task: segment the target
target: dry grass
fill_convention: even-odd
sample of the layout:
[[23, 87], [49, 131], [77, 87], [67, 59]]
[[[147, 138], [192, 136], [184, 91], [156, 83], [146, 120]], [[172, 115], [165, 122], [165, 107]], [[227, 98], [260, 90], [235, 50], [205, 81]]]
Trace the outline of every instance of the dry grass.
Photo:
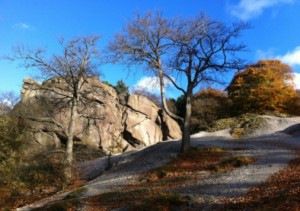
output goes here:
[[[60, 153], [49, 151], [47, 151], [26, 159], [20, 160], [18, 164], [9, 166], [10, 168], [8, 172], [4, 172], [1, 168], [0, 175], [0, 208], [4, 209], [6, 208], [10, 210], [23, 205], [31, 203], [42, 198], [48, 197], [57, 193], [60, 191], [66, 191], [80, 186], [85, 181], [81, 181], [77, 176], [76, 169], [74, 169], [74, 177], [70, 183], [65, 178], [63, 172], [64, 164], [63, 166], [64, 153], [60, 152]], [[93, 159], [104, 155], [102, 151], [90, 148], [83, 145], [75, 145], [74, 156], [77, 161], [81, 161]]]

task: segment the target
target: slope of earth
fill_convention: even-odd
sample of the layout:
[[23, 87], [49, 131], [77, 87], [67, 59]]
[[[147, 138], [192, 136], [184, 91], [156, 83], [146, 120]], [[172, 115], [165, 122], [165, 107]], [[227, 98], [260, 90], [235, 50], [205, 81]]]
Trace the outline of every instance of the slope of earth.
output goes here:
[[[275, 131], [270, 129], [272, 134], [265, 133], [266, 129], [260, 131], [256, 137], [252, 137], [241, 139], [232, 139], [229, 134], [229, 130], [225, 130], [212, 133], [203, 133], [196, 134], [191, 137], [192, 146], [201, 148], [212, 147], [220, 147], [226, 149], [234, 156], [240, 156], [251, 157], [255, 159], [254, 163], [228, 171], [223, 171], [212, 174], [195, 174], [195, 180], [188, 181], [181, 184], [169, 187], [166, 191], [173, 193], [177, 193], [185, 203], [178, 205], [179, 210], [193, 210], [202, 209], [211, 210], [223, 203], [227, 199], [234, 200], [245, 195], [250, 189], [258, 186], [267, 180], [270, 176], [286, 167], [289, 161], [295, 157], [295, 150], [300, 148], [300, 138], [295, 122], [299, 122], [299, 118], [279, 119], [275, 117], [267, 117], [268, 125], [273, 128], [276, 125]], [[94, 196], [98, 196], [102, 194], [116, 192], [128, 189], [132, 186], [140, 184], [137, 176], [164, 165], [178, 156], [180, 146], [180, 142], [172, 141], [167, 141], [138, 151], [112, 157], [110, 161], [111, 168], [107, 171], [103, 171], [105, 166], [107, 166], [108, 158], [103, 158], [93, 163], [102, 166], [90, 171], [87, 175], [94, 179], [80, 188], [80, 193], [76, 197], [82, 202]], [[18, 209], [19, 210], [30, 210], [34, 208], [43, 207], [49, 204], [63, 200], [70, 195], [69, 191]], [[105, 210], [102, 206], [96, 209], [90, 203], [80, 203], [80, 209], [85, 210]], [[126, 205], [124, 210], [130, 210], [130, 206], [126, 208]], [[278, 122], [283, 122], [282, 128]], [[284, 130], [288, 133], [277, 132]], [[131, 199], [127, 199], [129, 205]]]

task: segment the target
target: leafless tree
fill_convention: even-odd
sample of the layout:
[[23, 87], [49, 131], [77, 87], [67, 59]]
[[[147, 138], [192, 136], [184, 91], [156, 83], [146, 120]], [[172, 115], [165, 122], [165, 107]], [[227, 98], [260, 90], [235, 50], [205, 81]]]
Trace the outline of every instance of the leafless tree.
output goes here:
[[[230, 70], [241, 69], [243, 62], [235, 56], [239, 52], [245, 49], [245, 45], [234, 43], [243, 30], [248, 28], [248, 25], [244, 23], [239, 23], [228, 26], [223, 23], [208, 18], [202, 14], [194, 18], [186, 19], [175, 18], [171, 19], [164, 18], [161, 13], [157, 12], [153, 14], [149, 11], [145, 16], [137, 15], [134, 20], [130, 20], [121, 33], [116, 35], [114, 39], [109, 45], [108, 49], [115, 62], [122, 62], [130, 66], [135, 65], [144, 65], [149, 69], [154, 70], [160, 81], [161, 94], [163, 107], [167, 114], [175, 119], [183, 122], [182, 129], [183, 134], [181, 151], [187, 150], [190, 146], [190, 138], [191, 98], [194, 88], [206, 82], [219, 82], [220, 76]], [[165, 95], [164, 81], [163, 78], [169, 79], [175, 87], [185, 95], [186, 99], [186, 113], [184, 119], [177, 116], [170, 112], [167, 106]], [[186, 80], [186, 83], [181, 83], [173, 79], [179, 76]]]
[[40, 76], [48, 79], [53, 78], [57, 78], [62, 81], [65, 86], [60, 89], [54, 87], [48, 86], [45, 91], [58, 97], [54, 102], [47, 102], [59, 107], [60, 110], [64, 109], [69, 111], [67, 125], [50, 116], [31, 120], [52, 124], [61, 129], [67, 140], [66, 142], [65, 161], [66, 165], [65, 174], [67, 179], [70, 179], [72, 175], [73, 155], [73, 142], [75, 134], [75, 127], [80, 116], [79, 105], [83, 103], [84, 97], [82, 90], [83, 85], [87, 83], [87, 79], [98, 74], [98, 66], [99, 52], [97, 48], [97, 41], [101, 38], [98, 36], [92, 35], [90, 36], [80, 37], [66, 42], [63, 38], [58, 41], [62, 49], [62, 54], [49, 55], [42, 49], [37, 49], [33, 50], [22, 47], [16, 47], [14, 50], [14, 55], [9, 59], [21, 61], [21, 66], [28, 68], [37, 70]]
[[144, 96], [146, 97], [156, 105], [156, 106], [161, 107], [161, 102], [159, 94], [155, 94], [150, 92], [145, 89], [141, 88], [137, 88], [131, 91], [133, 92], [130, 93], [134, 94]]
[[[183, 132], [181, 152], [187, 150], [190, 146], [190, 124], [192, 107], [191, 100], [194, 88], [210, 82], [217, 83], [222, 82], [222, 77], [229, 71], [243, 69], [244, 63], [236, 54], [246, 49], [244, 45], [236, 42], [241, 32], [249, 27], [249, 25], [245, 23], [237, 23], [230, 26], [218, 21], [210, 19], [203, 14], [200, 15], [191, 19], [180, 19], [173, 27], [173, 31], [169, 37], [173, 43], [170, 62], [170, 72], [164, 72], [164, 76], [167, 77], [178, 90], [182, 91], [186, 99], [186, 109], [182, 131]], [[177, 82], [170, 76], [176, 74], [186, 79], [186, 85], [182, 85]]]
[[0, 115], [3, 115], [9, 113], [18, 102], [19, 102], [20, 98], [14, 91], [1, 91], [0, 94]]
[[174, 114], [168, 108], [165, 93], [165, 85], [163, 73], [164, 66], [163, 62], [164, 56], [168, 54], [172, 43], [167, 37], [171, 30], [173, 22], [163, 17], [161, 12], [157, 11], [153, 14], [150, 11], [143, 16], [138, 13], [134, 19], [128, 21], [122, 32], [115, 35], [115, 38], [108, 44], [109, 60], [112, 62], [122, 62], [128, 66], [144, 65], [147, 70], [152, 70], [159, 79], [162, 106], [168, 115], [177, 120], [182, 121], [182, 118]]

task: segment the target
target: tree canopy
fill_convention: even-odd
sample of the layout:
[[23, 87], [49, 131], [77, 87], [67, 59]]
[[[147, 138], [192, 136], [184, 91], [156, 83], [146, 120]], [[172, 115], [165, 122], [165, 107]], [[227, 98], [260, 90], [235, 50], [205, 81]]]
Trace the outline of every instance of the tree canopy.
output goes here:
[[123, 80], [119, 80], [119, 82], [118, 80], [116, 86], [114, 86], [115, 91], [116, 89], [117, 94], [127, 94], [129, 93], [129, 89], [128, 87]]
[[243, 71], [236, 74], [235, 75], [231, 83], [227, 88], [229, 97], [232, 100], [234, 108], [238, 113], [253, 112], [259, 113], [270, 112], [285, 112], [294, 99], [296, 94], [293, 82], [293, 76], [291, 68], [287, 65], [278, 60], [261, 60], [257, 63], [249, 66]]

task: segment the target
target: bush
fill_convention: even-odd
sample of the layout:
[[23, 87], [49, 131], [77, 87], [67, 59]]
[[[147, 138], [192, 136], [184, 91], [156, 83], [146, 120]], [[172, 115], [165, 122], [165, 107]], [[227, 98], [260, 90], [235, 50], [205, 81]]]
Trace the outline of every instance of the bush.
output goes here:
[[1, 190], [0, 199], [0, 207], [3, 208], [11, 209], [21, 205], [46, 196], [51, 193], [54, 193], [63, 188], [67, 185], [62, 172], [63, 167], [62, 162], [64, 154], [62, 153], [41, 152], [40, 154], [30, 158], [25, 156], [22, 152], [23, 138], [23, 129], [18, 126], [18, 118], [6, 115], [7, 116], [0, 116], [0, 192]]
[[0, 163], [4, 163], [10, 160], [14, 157], [15, 157], [19, 148], [20, 144], [20, 135], [18, 134], [22, 133], [20, 128], [16, 126], [16, 123], [17, 119], [6, 115], [4, 116], [0, 116]]
[[229, 108], [230, 104], [226, 94], [219, 90], [209, 88], [205, 90], [201, 90], [193, 96], [192, 101], [192, 109], [191, 128], [191, 132], [198, 132], [201, 130], [205, 130], [209, 129], [213, 125], [216, 120], [230, 116], [230, 110]]

